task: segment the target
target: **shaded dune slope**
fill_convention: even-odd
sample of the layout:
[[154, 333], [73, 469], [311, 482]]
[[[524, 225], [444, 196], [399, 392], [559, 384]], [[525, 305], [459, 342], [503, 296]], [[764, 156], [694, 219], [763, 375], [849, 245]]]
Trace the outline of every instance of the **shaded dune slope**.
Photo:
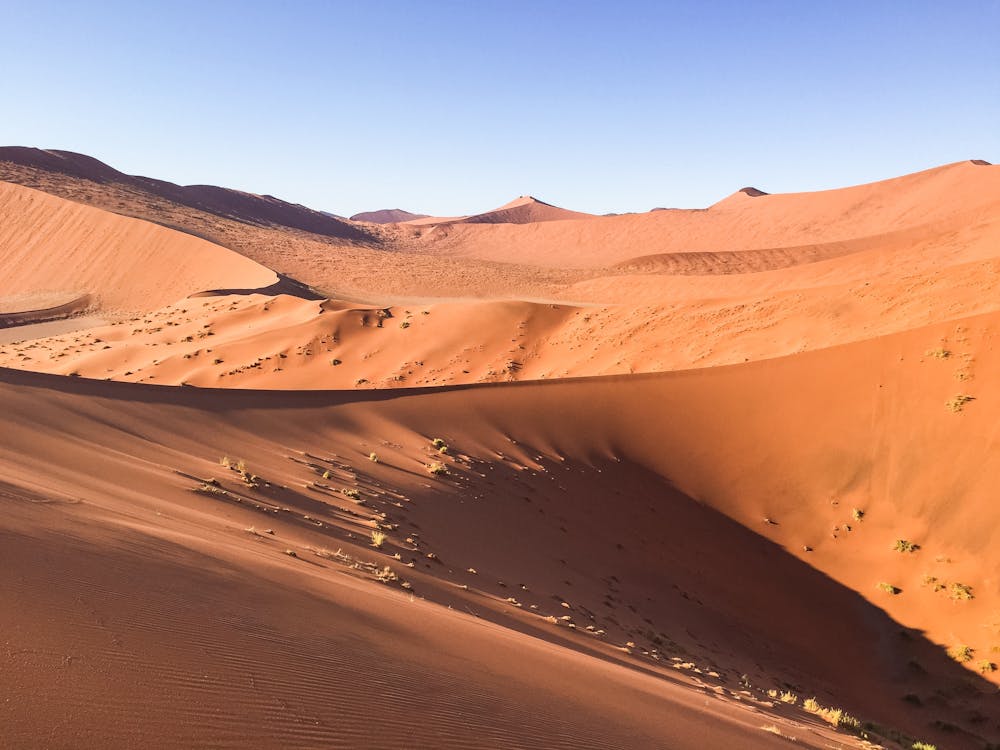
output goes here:
[[[11, 146], [0, 148], [0, 162], [67, 176], [101, 184], [115, 184], [129, 187], [168, 201], [219, 216], [255, 223], [283, 226], [323, 236], [351, 239], [361, 239], [365, 236], [348, 222], [297, 204], [292, 204], [268, 195], [258, 195], [210, 185], [197, 185], [183, 186], [157, 179], [127, 175], [89, 156], [68, 151], [39, 149]], [[0, 169], [0, 179], [6, 179], [4, 172]]]

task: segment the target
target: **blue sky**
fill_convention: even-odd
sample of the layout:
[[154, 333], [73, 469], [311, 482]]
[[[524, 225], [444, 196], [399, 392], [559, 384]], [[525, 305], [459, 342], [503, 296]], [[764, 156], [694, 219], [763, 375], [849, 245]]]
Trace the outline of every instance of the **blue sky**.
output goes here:
[[585, 0], [390, 2], [60, 2], [0, 0], [0, 144], [70, 149], [93, 155], [119, 169], [187, 184], [208, 182], [272, 195], [343, 214], [388, 206], [443, 215], [484, 211], [526, 192], [566, 207], [599, 213], [665, 206], [706, 206], [746, 184], [772, 192], [822, 189], [875, 180], [967, 158], [1000, 159], [1000, 1], [957, 2], [589, 2]]

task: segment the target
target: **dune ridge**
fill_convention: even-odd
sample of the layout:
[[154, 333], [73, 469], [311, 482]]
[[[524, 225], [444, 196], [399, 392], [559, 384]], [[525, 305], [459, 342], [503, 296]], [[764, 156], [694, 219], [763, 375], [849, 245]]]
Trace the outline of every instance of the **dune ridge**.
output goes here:
[[166, 181], [146, 177], [127, 175], [92, 157], [68, 151], [8, 146], [0, 148], [0, 162], [68, 176], [99, 184], [103, 187], [110, 185], [119, 185], [184, 206], [219, 216], [257, 223], [277, 225], [325, 236], [358, 239], [364, 237], [348, 222], [297, 204], [292, 204], [268, 195], [258, 195], [236, 190], [209, 185], [180, 186]]

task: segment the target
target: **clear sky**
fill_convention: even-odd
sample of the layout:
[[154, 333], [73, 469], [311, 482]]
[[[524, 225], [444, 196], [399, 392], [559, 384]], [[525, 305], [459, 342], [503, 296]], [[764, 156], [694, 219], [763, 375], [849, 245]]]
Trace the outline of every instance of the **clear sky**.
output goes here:
[[526, 193], [565, 207], [601, 213], [665, 206], [703, 207], [748, 184], [770, 192], [812, 190], [871, 181], [971, 157], [1000, 162], [1000, 1], [840, 0], [629, 2], [478, 0], [298, 2], [0, 0], [0, 144], [73, 149], [96, 157], [123, 171], [187, 183], [210, 183], [273, 195], [344, 215], [389, 206], [440, 215], [480, 212]]

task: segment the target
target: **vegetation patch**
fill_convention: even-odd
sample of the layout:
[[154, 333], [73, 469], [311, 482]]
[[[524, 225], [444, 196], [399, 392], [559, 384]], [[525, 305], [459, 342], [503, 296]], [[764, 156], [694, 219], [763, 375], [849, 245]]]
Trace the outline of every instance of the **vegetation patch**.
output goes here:
[[958, 394], [944, 404], [953, 413], [958, 413], [963, 411], [965, 405], [969, 402], [975, 400], [973, 396], [966, 394]]
[[839, 708], [832, 708], [824, 707], [814, 698], [810, 698], [803, 702], [803, 709], [820, 717], [834, 726], [840, 728], [845, 728], [854, 731], [860, 731], [861, 727], [861, 722], [855, 717], [848, 714]]
[[972, 587], [962, 583], [957, 582], [951, 584], [949, 588], [949, 596], [952, 600], [959, 601], [963, 601], [972, 600], [974, 597]]
[[909, 553], [914, 552], [920, 548], [918, 544], [913, 543], [905, 539], [897, 539], [893, 548], [896, 551], [903, 553]]
[[971, 661], [975, 651], [970, 647], [966, 645], [957, 645], [949, 648], [947, 651], [948, 656], [957, 662], [962, 663], [967, 663]]

